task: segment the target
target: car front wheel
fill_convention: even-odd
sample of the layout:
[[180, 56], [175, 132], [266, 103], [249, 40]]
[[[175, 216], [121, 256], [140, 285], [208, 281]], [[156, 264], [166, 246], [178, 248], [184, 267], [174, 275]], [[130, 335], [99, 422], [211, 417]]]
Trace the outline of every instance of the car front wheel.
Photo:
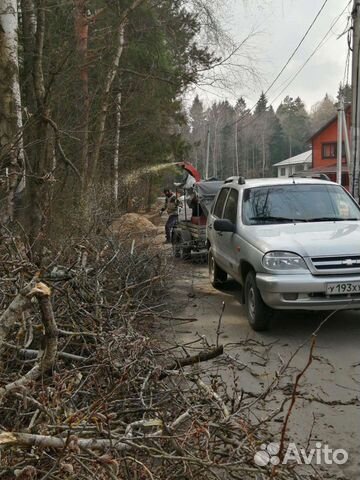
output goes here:
[[256, 331], [261, 331], [265, 330], [269, 327], [269, 323], [273, 312], [271, 308], [266, 305], [263, 301], [260, 293], [257, 287], [256, 282], [256, 277], [254, 272], [250, 271], [247, 275], [245, 283], [245, 305], [246, 307], [248, 320], [251, 327]]
[[213, 287], [217, 288], [221, 286], [227, 279], [227, 273], [218, 266], [213, 256], [211, 249], [210, 249], [208, 253], [208, 259], [209, 273], [210, 283], [211, 283]]

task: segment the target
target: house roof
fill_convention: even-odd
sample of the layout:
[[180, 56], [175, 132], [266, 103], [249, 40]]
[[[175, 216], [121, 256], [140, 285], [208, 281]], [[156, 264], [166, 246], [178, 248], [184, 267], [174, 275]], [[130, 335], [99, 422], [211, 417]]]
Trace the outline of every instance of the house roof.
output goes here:
[[284, 160], [275, 164], [272, 165], [275, 167], [280, 167], [288, 165], [301, 164], [305, 163], [310, 164], [312, 163], [312, 150], [308, 150], [308, 151], [302, 153]]
[[[338, 114], [336, 114], [326, 123], [319, 129], [315, 132], [312, 135], [309, 139], [308, 141], [310, 142], [315, 137], [328, 127], [330, 125], [334, 122], [336, 122], [338, 117]], [[350, 111], [351, 107], [351, 105], [347, 105], [349, 106], [345, 107], [345, 113], [347, 113]]]
[[[309, 174], [314, 173], [336, 173], [337, 167], [336, 163], [330, 165], [319, 167], [315, 167], [306, 171], [305, 173]], [[342, 166], [342, 173], [348, 173], [348, 167], [347, 165], [343, 163]]]

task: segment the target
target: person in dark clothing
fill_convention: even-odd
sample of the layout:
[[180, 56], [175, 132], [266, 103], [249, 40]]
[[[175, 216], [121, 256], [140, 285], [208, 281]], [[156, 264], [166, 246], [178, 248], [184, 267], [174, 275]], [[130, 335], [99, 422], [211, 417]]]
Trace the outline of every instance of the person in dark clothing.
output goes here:
[[161, 211], [162, 212], [166, 211], [168, 214], [168, 219], [165, 226], [165, 231], [166, 239], [165, 243], [171, 243], [171, 232], [178, 220], [178, 201], [175, 193], [174, 193], [169, 189], [164, 189], [165, 199], [165, 204]]
[[195, 193], [193, 193], [188, 201], [188, 205], [191, 210], [192, 208], [192, 216], [195, 217], [199, 217], [204, 215], [202, 208]]

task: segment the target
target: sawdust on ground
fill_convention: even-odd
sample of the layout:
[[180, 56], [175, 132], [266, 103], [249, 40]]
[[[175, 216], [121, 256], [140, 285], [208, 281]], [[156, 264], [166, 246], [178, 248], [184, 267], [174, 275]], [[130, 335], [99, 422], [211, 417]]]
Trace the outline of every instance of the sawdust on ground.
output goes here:
[[134, 213], [127, 213], [119, 218], [114, 220], [110, 228], [113, 234], [123, 237], [123, 236], [127, 237], [131, 236], [135, 237], [142, 236], [147, 237], [151, 236], [155, 236], [157, 232], [157, 227], [148, 219], [143, 215], [138, 214]]

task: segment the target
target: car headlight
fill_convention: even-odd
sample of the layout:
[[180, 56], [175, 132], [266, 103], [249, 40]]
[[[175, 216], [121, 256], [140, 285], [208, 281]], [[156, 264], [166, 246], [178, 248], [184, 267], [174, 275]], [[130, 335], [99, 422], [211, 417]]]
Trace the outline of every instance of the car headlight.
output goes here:
[[283, 271], [308, 270], [308, 268], [303, 258], [295, 253], [283, 251], [274, 251], [268, 253], [264, 255], [263, 259], [263, 263], [264, 267], [270, 270]]

